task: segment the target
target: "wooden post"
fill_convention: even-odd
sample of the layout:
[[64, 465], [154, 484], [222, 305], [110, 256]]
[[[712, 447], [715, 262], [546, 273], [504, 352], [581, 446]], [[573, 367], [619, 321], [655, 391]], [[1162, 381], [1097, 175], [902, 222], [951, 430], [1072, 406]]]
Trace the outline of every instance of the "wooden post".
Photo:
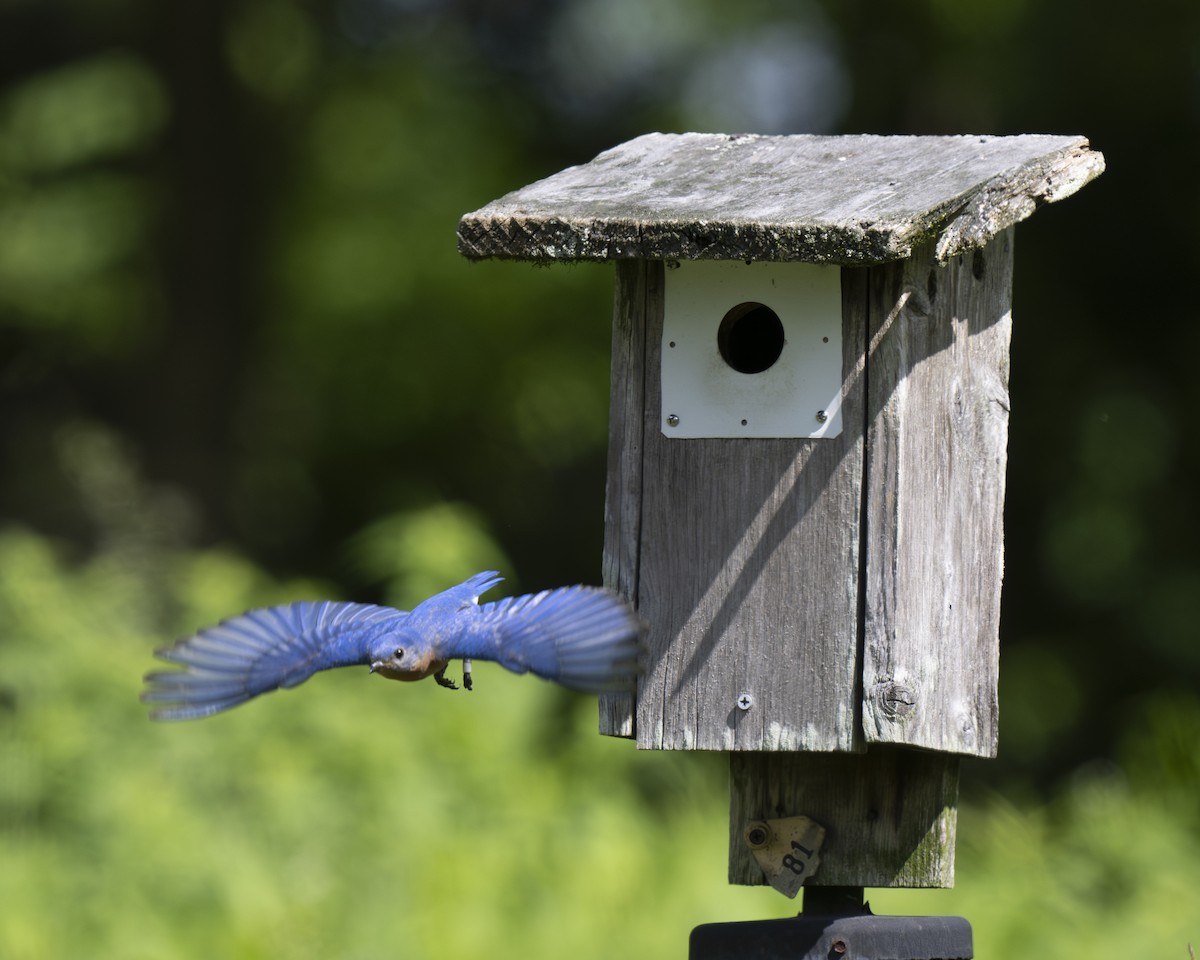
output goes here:
[[747, 822], [804, 815], [824, 826], [827, 833], [820, 851], [820, 866], [806, 886], [905, 887], [949, 887], [953, 885], [959, 758], [953, 755], [875, 745], [862, 754], [731, 752], [731, 787], [729, 883], [752, 885], [763, 883], [762, 872], [743, 839]]
[[[604, 575], [607, 583], [634, 601], [645, 624], [646, 668], [636, 695], [601, 700], [601, 732], [635, 739], [639, 748], [725, 750], [731, 753], [730, 880], [762, 884], [765, 870], [748, 846], [747, 830], [804, 815], [825, 829], [817, 867], [807, 884], [833, 887], [951, 885], [959, 757], [994, 755], [1007, 427], [1013, 228], [1039, 205], [1069, 196], [1103, 170], [1103, 158], [1080, 137], [779, 137], [648, 134], [501, 199], [460, 221], [459, 247], [467, 257], [617, 262]], [[730, 323], [760, 307], [779, 331], [763, 363], [742, 369], [725, 352]], [[841, 304], [787, 299], [802, 277], [840, 282]], [[700, 401], [685, 412], [665, 408], [667, 359], [685, 386], [670, 402]], [[786, 406], [824, 377], [833, 383], [816, 410]], [[689, 261], [745, 263], [722, 271], [719, 284]], [[710, 409], [709, 395], [753, 411]], [[677, 344], [668, 328], [702, 338]]]

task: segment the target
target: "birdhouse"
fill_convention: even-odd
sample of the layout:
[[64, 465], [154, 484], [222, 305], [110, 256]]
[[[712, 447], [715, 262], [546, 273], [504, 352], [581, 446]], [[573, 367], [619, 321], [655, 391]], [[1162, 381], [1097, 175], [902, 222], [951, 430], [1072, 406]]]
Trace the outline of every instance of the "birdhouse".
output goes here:
[[995, 755], [1014, 225], [1041, 205], [1070, 195], [1103, 171], [1103, 158], [1081, 137], [726, 136], [649, 134], [506, 196], [461, 219], [458, 245], [467, 258], [616, 262], [604, 568], [606, 581], [634, 603], [645, 626], [646, 665], [635, 696], [609, 696], [601, 704], [601, 732], [635, 738], [639, 748], [730, 751], [732, 757], [731, 880], [761, 883], [770, 878], [751, 836], [753, 825], [803, 815], [823, 827], [823, 848], [810, 884], [940, 886], [951, 882], [958, 757]]

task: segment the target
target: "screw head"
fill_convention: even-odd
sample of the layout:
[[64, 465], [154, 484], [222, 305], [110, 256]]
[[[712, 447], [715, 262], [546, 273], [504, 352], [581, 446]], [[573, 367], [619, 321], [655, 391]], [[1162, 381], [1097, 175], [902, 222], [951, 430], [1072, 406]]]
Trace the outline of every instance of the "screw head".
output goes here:
[[743, 711], [748, 711], [753, 705], [753, 698], [751, 694], [747, 693], [741, 693], [738, 697], [736, 702], [737, 708]]
[[680, 419], [678, 415], [674, 414], [669, 414], [666, 419], [668, 426], [675, 427], [679, 425]]
[[747, 839], [750, 844], [754, 846], [760, 846], [767, 842], [768, 836], [766, 829], [760, 826], [755, 826], [747, 833]]
[[828, 416], [825, 410], [817, 410], [815, 417], [818, 423], [824, 423], [828, 420]]

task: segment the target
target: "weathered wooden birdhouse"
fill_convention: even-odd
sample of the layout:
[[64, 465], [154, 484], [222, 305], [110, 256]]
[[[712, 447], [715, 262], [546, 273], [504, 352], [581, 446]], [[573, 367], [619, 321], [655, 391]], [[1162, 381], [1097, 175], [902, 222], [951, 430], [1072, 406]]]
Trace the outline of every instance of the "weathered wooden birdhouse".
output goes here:
[[825, 886], [947, 885], [951, 882], [958, 757], [994, 755], [997, 744], [997, 682], [1014, 225], [1045, 203], [1069, 196], [1103, 170], [1103, 158], [1076, 136], [953, 137], [649, 135], [496, 200], [459, 223], [459, 248], [468, 258], [616, 262], [605, 579], [634, 602], [645, 625], [646, 667], [635, 697], [612, 697], [601, 703], [602, 732], [635, 738], [641, 748], [731, 751], [733, 780], [730, 876], [736, 883], [772, 880], [772, 866], [762, 855], [779, 823], [803, 814], [824, 829], [824, 844], [800, 871], [795, 845], [783, 870]]

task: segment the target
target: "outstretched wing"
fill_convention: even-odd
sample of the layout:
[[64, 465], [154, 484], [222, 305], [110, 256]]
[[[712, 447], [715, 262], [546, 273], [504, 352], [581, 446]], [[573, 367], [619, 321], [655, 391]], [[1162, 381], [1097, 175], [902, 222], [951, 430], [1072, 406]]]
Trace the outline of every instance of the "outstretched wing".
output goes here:
[[466, 580], [431, 597], [414, 607], [411, 614], [412, 619], [410, 624], [421, 630], [438, 624], [462, 610], [474, 608], [482, 594], [504, 580], [496, 571], [483, 571], [472, 576]]
[[508, 598], [461, 612], [455, 623], [461, 627], [442, 634], [436, 642], [440, 659], [474, 658], [493, 660], [515, 673], [529, 672], [578, 690], [598, 692], [630, 688], [637, 677], [639, 624], [631, 608], [617, 596], [598, 587], [574, 586]]
[[221, 712], [267, 691], [296, 686], [319, 670], [369, 663], [367, 650], [372, 639], [402, 623], [408, 614], [391, 608], [366, 604], [327, 601], [303, 602], [255, 610], [226, 620], [154, 653], [162, 660], [182, 665], [183, 669], [148, 672], [142, 701], [155, 705], [150, 717], [163, 720], [193, 719]]

